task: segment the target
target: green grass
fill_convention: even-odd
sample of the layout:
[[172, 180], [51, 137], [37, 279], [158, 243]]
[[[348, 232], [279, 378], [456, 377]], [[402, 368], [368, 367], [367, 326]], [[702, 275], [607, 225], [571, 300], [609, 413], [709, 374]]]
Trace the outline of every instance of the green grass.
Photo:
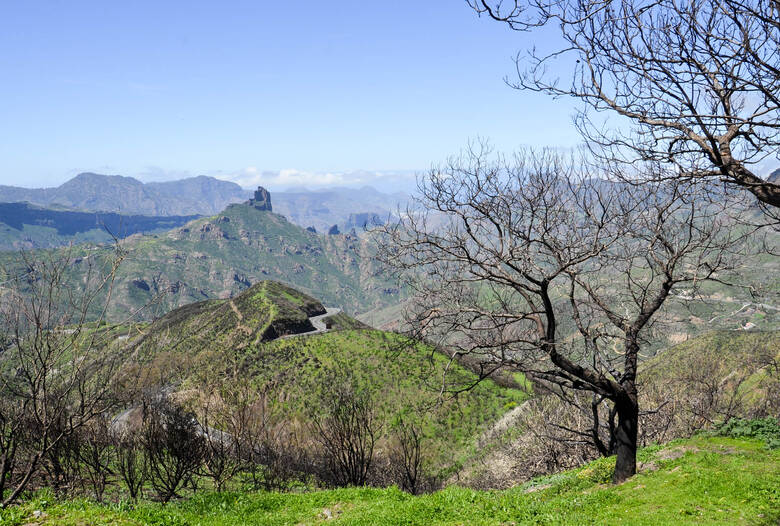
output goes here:
[[[341, 313], [335, 316], [334, 330], [326, 333], [263, 342], [261, 337], [269, 323], [292, 318], [295, 313], [306, 319], [301, 309], [319, 304], [311, 298], [273, 282], [263, 282], [230, 301], [220, 300], [186, 306], [173, 312], [147, 328], [146, 335], [134, 342], [119, 341], [131, 346], [128, 355], [140, 357], [141, 363], [128, 363], [129, 390], [141, 385], [148, 390], [158, 389], [160, 385], [175, 385], [196, 412], [203, 394], [213, 388], [215, 379], [221, 379], [221, 387], [230, 387], [231, 378], [247, 379], [256, 392], [266, 393], [269, 415], [275, 422], [284, 422], [308, 437], [312, 414], [324, 414], [327, 386], [349, 382], [355, 390], [370, 397], [376, 420], [381, 424], [377, 449], [383, 450], [392, 445], [396, 423], [401, 418], [418, 426], [423, 433], [426, 474], [445, 480], [475, 454], [475, 439], [510, 409], [529, 397], [526, 390], [502, 387], [490, 380], [479, 383], [470, 393], [456, 397], [440, 396], [445, 369], [447, 384], [460, 386], [474, 383], [477, 376], [457, 364], [449, 365], [446, 357], [425, 345], [408, 343], [405, 337], [392, 333], [362, 328], [362, 324]], [[287, 295], [300, 299], [300, 307], [293, 306]], [[238, 320], [231, 304], [242, 313], [242, 319]], [[244, 327], [259, 328], [248, 335]]]
[[[100, 505], [84, 500], [58, 501], [46, 492], [18, 507], [0, 513], [0, 524], [131, 525], [149, 524], [226, 525], [239, 524], [262, 525], [330, 524], [339, 525], [480, 525], [561, 524], [580, 525], [623, 524], [649, 525], [722, 524], [776, 524], [780, 517], [780, 451], [766, 449], [761, 441], [742, 439], [702, 437], [639, 451], [644, 470], [619, 487], [606, 484], [615, 460], [601, 459], [579, 469], [539, 479], [506, 491], [482, 492], [454, 487], [425, 496], [413, 497], [394, 488], [384, 489], [356, 488], [304, 493], [205, 493], [165, 506], [144, 502], [134, 508], [126, 503]], [[36, 520], [33, 516], [35, 509], [45, 514]]]
[[[480, 382], [469, 394], [455, 398], [439, 399], [443, 372], [447, 366], [447, 358], [422, 344], [409, 345], [401, 335], [375, 330], [340, 330], [308, 337], [277, 340], [246, 349], [247, 362], [255, 365], [246, 371], [256, 379], [258, 388], [264, 385], [281, 385], [278, 379], [282, 379], [287, 400], [283, 412], [290, 418], [306, 421], [306, 410], [317, 406], [324, 397], [323, 389], [346, 372], [359, 391], [368, 392], [376, 404], [377, 415], [384, 423], [383, 429], [390, 433], [393, 422], [399, 414], [424, 414], [420, 423], [425, 436], [425, 447], [432, 471], [445, 478], [471, 455], [475, 437], [498, 419], [509, 409], [527, 399], [528, 393], [519, 389], [504, 388], [491, 381]], [[449, 368], [447, 380], [457, 386], [474, 382], [474, 374], [457, 365]]]

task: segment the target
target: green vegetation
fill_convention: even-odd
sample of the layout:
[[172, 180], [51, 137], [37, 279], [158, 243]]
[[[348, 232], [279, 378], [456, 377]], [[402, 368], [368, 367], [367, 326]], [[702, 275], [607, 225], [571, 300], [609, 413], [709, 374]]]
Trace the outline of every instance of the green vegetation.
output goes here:
[[[190, 304], [174, 310], [147, 326], [138, 326], [142, 336], [131, 341], [129, 345], [143, 356], [151, 356], [169, 351], [184, 353], [187, 360], [197, 360], [201, 353], [217, 351], [237, 351], [259, 342], [272, 340], [281, 336], [308, 332], [315, 330], [308, 317], [326, 314], [326, 309], [319, 301], [282, 283], [271, 281], [261, 281], [233, 298], [221, 300], [214, 299]], [[338, 328], [361, 327], [360, 323], [341, 313], [333, 317]]]
[[157, 216], [123, 215], [105, 212], [101, 213], [41, 208], [27, 203], [0, 203], [0, 250], [10, 250], [64, 246], [73, 243], [104, 243], [113, 241], [113, 236], [124, 237], [141, 232], [148, 233], [159, 233], [182, 225], [196, 218], [196, 215], [182, 216]]
[[[151, 319], [161, 316], [175, 308], [203, 300], [233, 297], [260, 281], [270, 279], [281, 281], [318, 298], [329, 306], [340, 307], [352, 313], [386, 305], [398, 300], [398, 295], [376, 272], [370, 258], [365, 257], [370, 247], [370, 239], [348, 235], [320, 236], [289, 222], [282, 216], [244, 204], [234, 204], [216, 216], [200, 218], [162, 234], [133, 235], [120, 242], [127, 255], [117, 272], [109, 313], [109, 319], [119, 321], [141, 308], [140, 317]], [[109, 247], [81, 245], [72, 249], [69, 255], [73, 260], [69, 278], [69, 283], [79, 283], [97, 260], [109, 257]], [[1, 279], [23, 273], [24, 267], [17, 254], [0, 252]]]
[[[304, 419], [308, 409], [317, 408], [326, 387], [346, 373], [361, 391], [368, 391], [376, 402], [378, 412], [388, 428], [400, 413], [420, 417], [423, 432], [426, 438], [424, 446], [429, 467], [439, 479], [445, 477], [458, 468], [466, 455], [471, 453], [475, 437], [489, 425], [499, 419], [508, 407], [521, 402], [529, 396], [525, 390], [502, 388], [491, 381], [482, 382], [471, 392], [456, 399], [438, 398], [442, 387], [442, 374], [448, 362], [444, 356], [421, 344], [411, 346], [402, 336], [375, 330], [345, 330], [308, 337], [279, 340], [254, 348], [253, 352], [285, 357], [285, 363], [279, 363], [273, 369], [273, 378], [286, 378], [285, 390], [290, 393], [285, 412], [292, 418]], [[476, 376], [456, 365], [448, 373], [446, 382], [461, 386]], [[260, 366], [252, 374], [270, 383], [277, 383]]]
[[[254, 393], [263, 393], [269, 418], [278, 425], [302, 430], [301, 442], [311, 444], [317, 440], [310, 426], [311, 419], [328, 411], [323, 405], [330, 387], [346, 383], [369, 398], [380, 429], [379, 451], [389, 447], [398, 419], [414, 424], [422, 432], [426, 474], [442, 481], [458, 470], [466, 458], [474, 454], [475, 437], [528, 397], [529, 389], [509, 378], [502, 379], [502, 387], [490, 380], [478, 384], [470, 393], [454, 397], [448, 394], [448, 387], [473, 384], [477, 376], [426, 345], [411, 342], [401, 335], [371, 329], [342, 312], [325, 318], [331, 329], [324, 333], [297, 336], [313, 329], [308, 317], [326, 313], [324, 307], [313, 298], [275, 281], [262, 281], [232, 299], [204, 301], [176, 309], [148, 326], [136, 326], [130, 333], [138, 336], [114, 340], [128, 359], [125, 369], [128, 387], [122, 391], [143, 390], [148, 393], [174, 390], [198, 414], [198, 407], [216, 391], [229, 398], [229, 391], [247, 382]], [[105, 327], [106, 340], [127, 330]]]
[[124, 525], [158, 524], [175, 525], [219, 525], [246, 524], [269, 525], [322, 524], [366, 525], [525, 524], [636, 524], [719, 524], [726, 525], [743, 524], [770, 525], [780, 520], [780, 450], [767, 450], [759, 440], [701, 437], [640, 450], [641, 472], [620, 486], [607, 485], [615, 459], [601, 459], [576, 470], [538, 479], [509, 490], [498, 492], [481, 492], [454, 487], [428, 495], [413, 497], [394, 488], [384, 489], [355, 488], [305, 493], [206, 493], [165, 506], [144, 502], [135, 507], [125, 503], [101, 505], [85, 500], [59, 501], [48, 492], [41, 493], [19, 507], [0, 512], [3, 524]]
[[774, 418], [769, 417], [761, 419], [744, 419], [738, 418], [732, 419], [717, 429], [717, 435], [739, 438], [751, 438], [765, 441], [769, 449], [776, 449], [780, 448], [780, 421]]
[[762, 357], [780, 356], [780, 331], [721, 331], [712, 331], [669, 348], [655, 357], [644, 362], [644, 368], [645, 374], [663, 377], [682, 371], [691, 367], [694, 360], [705, 361], [716, 364], [725, 371], [731, 372], [754, 359]]

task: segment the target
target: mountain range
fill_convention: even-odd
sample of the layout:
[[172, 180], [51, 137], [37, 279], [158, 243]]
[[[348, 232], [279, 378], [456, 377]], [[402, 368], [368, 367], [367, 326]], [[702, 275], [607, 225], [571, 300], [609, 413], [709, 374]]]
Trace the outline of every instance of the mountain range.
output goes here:
[[274, 210], [285, 216], [292, 222], [304, 227], [313, 227], [320, 232], [325, 232], [335, 224], [341, 231], [348, 231], [353, 228], [360, 230], [365, 222], [374, 223], [373, 219], [383, 222], [397, 215], [399, 208], [403, 208], [410, 197], [402, 192], [386, 194], [367, 186], [357, 189], [340, 187], [318, 191], [306, 191], [302, 190], [283, 192], [273, 192]]
[[[72, 248], [75, 261], [71, 271], [78, 280], [88, 271], [91, 256], [110, 252], [102, 243], [110, 238], [101, 225], [116, 224], [112, 230], [124, 238], [121, 244], [127, 255], [118, 272], [114, 293], [117, 299], [110, 314], [115, 320], [151, 303], [152, 307], [143, 311], [143, 318], [152, 319], [182, 305], [209, 299], [233, 297], [259, 281], [270, 279], [285, 282], [377, 327], [397, 328], [402, 317], [404, 294], [389, 277], [381, 276], [371, 255], [376, 239], [361, 232], [364, 225], [387, 220], [393, 199], [398, 205], [404, 194], [383, 194], [367, 187], [360, 189], [338, 189], [316, 192], [303, 191], [271, 194], [259, 189], [253, 200], [229, 204], [223, 211], [203, 217], [171, 216], [118, 216], [62, 210], [45, 210], [26, 204], [0, 204], [0, 263], [12, 264], [14, 253], [2, 254], [2, 249], [43, 248], [81, 242], [88, 244]], [[683, 298], [670, 304], [665, 320], [668, 324], [663, 336], [656, 339], [653, 351], [707, 330], [750, 326], [766, 329], [780, 328], [780, 308], [772, 298], [754, 298], [749, 291], [713, 285], [702, 302], [691, 303]], [[777, 260], [771, 257], [752, 257], [737, 273], [762, 290], [776, 290]], [[63, 186], [90, 183], [101, 196], [100, 185], [113, 188], [104, 195], [117, 197], [123, 184], [143, 189], [160, 188], [127, 178], [84, 174]], [[201, 190], [220, 184], [233, 185], [248, 198], [249, 193], [236, 185], [203, 177]], [[167, 203], [158, 210], [180, 208], [172, 191]], [[327, 226], [334, 221], [329, 228], [311, 228], [312, 224]], [[384, 212], [357, 212], [368, 208]], [[208, 194], [213, 204], [216, 194]]]
[[[399, 290], [390, 280], [379, 275], [369, 255], [373, 246], [371, 236], [357, 236], [352, 234], [320, 235], [292, 223], [253, 200], [232, 204], [219, 214], [199, 218], [162, 233], [131, 235], [120, 242], [125, 255], [114, 282], [111, 318], [119, 320], [143, 307], [142, 316], [147, 319], [156, 317], [178, 307], [202, 300], [233, 297], [259, 281], [270, 279], [281, 281], [322, 300], [329, 306], [339, 307], [352, 314], [386, 306], [399, 300]], [[72, 247], [68, 255], [74, 262], [69, 268], [73, 282], [80, 282], [94, 266], [94, 261], [111, 255], [112, 251], [109, 245], [82, 244]], [[14, 252], [0, 252], [0, 265], [7, 273], [24, 272]]]
[[[90, 173], [82, 173], [57, 187], [33, 189], [13, 186], [0, 186], [0, 203], [26, 202], [40, 207], [55, 208], [60, 211], [100, 212], [131, 215], [168, 216], [214, 215], [222, 211], [230, 204], [242, 202], [250, 197], [252, 192], [234, 183], [206, 176], [191, 177], [174, 181], [145, 183], [131, 177]], [[298, 189], [285, 192], [274, 192], [274, 210], [299, 226], [312, 227], [320, 232], [326, 232], [335, 224], [343, 231], [362, 226], [359, 216], [388, 218], [409, 200], [405, 193], [386, 194], [367, 186], [357, 189], [340, 187], [317, 191]]]
[[243, 201], [249, 194], [237, 184], [204, 176], [193, 177], [176, 181], [153, 183], [143, 183], [131, 177], [90, 173], [82, 173], [57, 187], [32, 189], [10, 186], [0, 186], [0, 202], [27, 202], [41, 206], [57, 205], [83, 211], [95, 211], [154, 216], [183, 215], [202, 215], [218, 213], [231, 203]]
[[182, 225], [198, 217], [197, 215], [179, 216], [170, 215], [166, 216], [128, 215], [104, 212], [86, 212], [45, 208], [23, 202], [4, 203], [0, 202], [0, 250], [11, 250], [45, 248], [63, 246], [73, 243], [104, 243], [116, 238], [121, 238], [138, 233], [152, 233], [165, 231]]

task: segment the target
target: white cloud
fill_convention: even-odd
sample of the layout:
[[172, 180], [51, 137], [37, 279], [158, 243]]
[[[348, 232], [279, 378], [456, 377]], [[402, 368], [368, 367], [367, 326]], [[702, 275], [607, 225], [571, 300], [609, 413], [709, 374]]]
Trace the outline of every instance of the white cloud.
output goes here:
[[145, 182], [158, 182], [175, 180], [200, 175], [207, 175], [223, 180], [234, 182], [246, 189], [252, 190], [258, 186], [263, 186], [272, 191], [281, 191], [294, 188], [316, 190], [339, 186], [353, 187], [370, 186], [386, 192], [409, 191], [415, 186], [415, 172], [411, 170], [379, 171], [358, 170], [350, 171], [307, 171], [290, 168], [279, 170], [263, 170], [255, 166], [250, 166], [237, 170], [222, 170], [193, 172], [181, 170], [169, 170], [154, 166], [150, 166], [134, 176]]
[[299, 188], [318, 189], [339, 186], [373, 186], [387, 190], [405, 190], [415, 183], [414, 171], [371, 171], [319, 172], [305, 171], [294, 169], [284, 169], [276, 171], [262, 170], [251, 166], [232, 173], [222, 173], [218, 177], [235, 182], [245, 188], [253, 188], [257, 186], [263, 186], [273, 190], [282, 190], [290, 188]]

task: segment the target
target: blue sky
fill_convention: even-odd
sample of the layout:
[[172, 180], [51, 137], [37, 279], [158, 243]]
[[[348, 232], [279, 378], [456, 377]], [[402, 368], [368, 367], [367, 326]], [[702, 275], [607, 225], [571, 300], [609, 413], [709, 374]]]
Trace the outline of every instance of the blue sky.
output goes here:
[[261, 2], [248, 2], [53, 2], [4, 2], [0, 8], [0, 116], [2, 120], [0, 147], [0, 183], [24, 186], [54, 186], [83, 171], [129, 175], [149, 182], [205, 173], [251, 186], [264, 183], [271, 187], [369, 183], [375, 172], [384, 186], [402, 183], [404, 174], [424, 169], [454, 153], [476, 136], [489, 138], [499, 150], [509, 150], [521, 145], [571, 146], [579, 142], [570, 120], [572, 104], [510, 89], [502, 80], [513, 73], [513, 56], [531, 37], [514, 33], [497, 23], [479, 18], [460, 0], [373, 2]]

